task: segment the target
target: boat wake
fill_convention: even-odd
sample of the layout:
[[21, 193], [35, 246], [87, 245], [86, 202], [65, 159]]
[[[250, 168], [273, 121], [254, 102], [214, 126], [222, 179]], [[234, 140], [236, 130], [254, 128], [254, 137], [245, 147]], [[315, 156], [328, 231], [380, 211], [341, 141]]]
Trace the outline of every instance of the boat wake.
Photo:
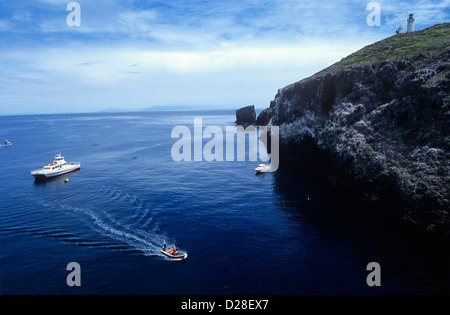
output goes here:
[[147, 232], [139, 229], [133, 229], [127, 226], [125, 226], [103, 213], [103, 219], [95, 210], [87, 208], [83, 208], [67, 205], [61, 205], [61, 208], [65, 210], [69, 210], [86, 216], [85, 221], [92, 229], [103, 237], [107, 237], [119, 243], [127, 245], [127, 250], [131, 250], [135, 252], [140, 252], [147, 256], [154, 255], [161, 256], [159, 252], [164, 240], [163, 236], [156, 234], [156, 231]]
[[[158, 224], [153, 222], [152, 209], [143, 201], [137, 197], [108, 187], [100, 187], [98, 189], [104, 197], [100, 201], [94, 202], [98, 205], [91, 204], [79, 206], [79, 201], [65, 199], [64, 203], [58, 204], [46, 201], [36, 200], [40, 207], [49, 209], [50, 208], [59, 213], [70, 216], [82, 221], [93, 233], [88, 233], [72, 231], [69, 232], [59, 227], [54, 232], [51, 228], [46, 232], [42, 232], [42, 228], [36, 227], [24, 227], [22, 230], [29, 233], [38, 233], [51, 236], [64, 242], [76, 243], [76, 245], [110, 249], [122, 251], [127, 251], [146, 256], [157, 256], [165, 259], [169, 259], [161, 253], [161, 248], [165, 241], [168, 243], [177, 243], [165, 233], [160, 231]], [[114, 208], [120, 212], [120, 218], [104, 210]], [[83, 238], [76, 235], [83, 235]]]

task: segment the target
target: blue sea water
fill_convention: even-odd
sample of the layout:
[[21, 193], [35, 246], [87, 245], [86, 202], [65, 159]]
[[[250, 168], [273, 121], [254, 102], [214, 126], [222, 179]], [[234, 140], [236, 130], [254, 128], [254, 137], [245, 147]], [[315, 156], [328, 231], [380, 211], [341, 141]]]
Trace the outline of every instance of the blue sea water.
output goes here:
[[[336, 194], [320, 175], [294, 163], [281, 166], [277, 173], [255, 176], [256, 161], [237, 162], [174, 162], [171, 155], [172, 145], [178, 140], [170, 138], [174, 126], [186, 125], [193, 131], [194, 117], [202, 117], [204, 126], [234, 126], [234, 111], [205, 111], [201, 112], [157, 112], [80, 114], [0, 117], [0, 137], [10, 140], [14, 146], [0, 148], [0, 294], [204, 294], [257, 294], [280, 295], [315, 294], [450, 294], [450, 268], [448, 250], [435, 243], [431, 245], [398, 226], [356, 196]], [[43, 183], [35, 182], [29, 172], [50, 162], [60, 151], [69, 162], [82, 162], [81, 171], [68, 175], [69, 183], [64, 183], [63, 176]], [[186, 262], [175, 262], [164, 257], [159, 251], [164, 241], [189, 253]], [[381, 267], [381, 287], [369, 287], [365, 281], [369, 273], [366, 269], [369, 262], [378, 262]], [[69, 287], [65, 281], [69, 273], [66, 268], [71, 261], [81, 265], [81, 287]]]

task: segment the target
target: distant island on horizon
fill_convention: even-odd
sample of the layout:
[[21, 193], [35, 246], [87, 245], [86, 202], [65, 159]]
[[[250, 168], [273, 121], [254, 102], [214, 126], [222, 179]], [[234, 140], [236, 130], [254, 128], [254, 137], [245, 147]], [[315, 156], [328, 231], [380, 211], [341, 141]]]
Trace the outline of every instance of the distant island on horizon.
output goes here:
[[[218, 107], [210, 105], [192, 105], [194, 106], [186, 105], [157, 105], [153, 106], [144, 108], [132, 108], [134, 109], [126, 108], [107, 108], [103, 110], [99, 111], [100, 112], [114, 113], [115, 112], [135, 112], [156, 111], [186, 111], [209, 110], [235, 110], [235, 106], [225, 107]], [[263, 110], [263, 108], [260, 109]]]
[[[193, 106], [183, 105], [175, 105], [173, 106], [169, 105], [165, 106], [161, 106], [153, 106], [145, 108], [109, 108], [87, 112], [69, 112], [41, 113], [25, 113], [3, 114], [0, 113], [0, 117], [13, 116], [25, 116], [56, 115], [84, 114], [119, 113], [128, 113], [151, 112], [174, 112], [179, 111], [179, 112], [202, 111], [225, 111], [236, 112], [236, 106], [224, 107], [220, 107], [204, 105]], [[254, 108], [257, 113], [261, 112], [265, 109], [261, 107], [262, 108]]]

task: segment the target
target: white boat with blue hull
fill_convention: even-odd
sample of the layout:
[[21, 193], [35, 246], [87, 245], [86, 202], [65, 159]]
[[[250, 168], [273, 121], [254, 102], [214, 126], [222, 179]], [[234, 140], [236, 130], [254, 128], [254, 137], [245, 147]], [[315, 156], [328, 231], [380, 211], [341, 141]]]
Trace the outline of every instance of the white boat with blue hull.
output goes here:
[[53, 162], [44, 166], [43, 168], [31, 171], [31, 175], [35, 177], [36, 180], [44, 180], [62, 175], [72, 172], [80, 170], [81, 166], [81, 163], [75, 162], [70, 163], [66, 162], [63, 156], [59, 153], [55, 158]]

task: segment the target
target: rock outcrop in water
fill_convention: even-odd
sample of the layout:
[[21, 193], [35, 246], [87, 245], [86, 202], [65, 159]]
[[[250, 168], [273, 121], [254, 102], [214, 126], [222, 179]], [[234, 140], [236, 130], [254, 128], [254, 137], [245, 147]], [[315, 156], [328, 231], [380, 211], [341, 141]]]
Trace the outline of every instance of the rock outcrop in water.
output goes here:
[[450, 181], [450, 47], [440, 50], [430, 51], [394, 60], [325, 71], [279, 90], [270, 108], [272, 117], [262, 117], [264, 121], [280, 127], [280, 158], [300, 159], [311, 146], [326, 155], [331, 166], [329, 176], [335, 183], [359, 193], [364, 193], [373, 200], [389, 200], [395, 213], [405, 220], [425, 230], [450, 238], [450, 197], [449, 193]]
[[239, 125], [252, 125], [256, 123], [256, 114], [255, 110], [254, 105], [249, 106], [245, 107], [236, 110], [236, 124]]

